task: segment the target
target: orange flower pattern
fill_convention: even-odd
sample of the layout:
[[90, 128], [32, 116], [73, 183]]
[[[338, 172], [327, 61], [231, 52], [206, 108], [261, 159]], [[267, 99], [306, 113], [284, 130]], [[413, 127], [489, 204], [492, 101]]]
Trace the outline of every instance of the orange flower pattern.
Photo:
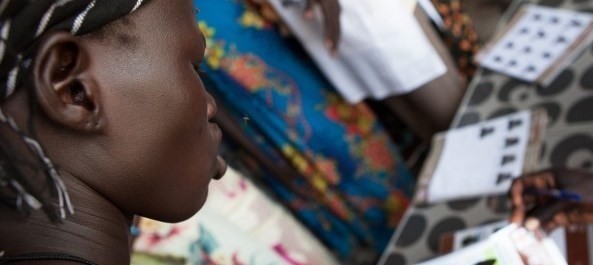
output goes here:
[[[206, 71], [213, 84], [210, 88], [238, 120], [246, 114], [251, 119], [245, 127], [245, 134], [273, 160], [286, 161], [298, 175], [288, 180], [283, 176], [272, 176], [264, 169], [250, 168], [274, 194], [306, 225], [342, 259], [346, 259], [358, 250], [379, 254], [387, 243], [399, 220], [405, 211], [413, 188], [413, 179], [401, 161], [399, 152], [366, 104], [350, 105], [339, 96], [306, 54], [293, 40], [283, 38], [256, 13], [236, 1], [206, 1], [200, 4], [202, 10], [215, 9], [217, 14], [206, 12], [200, 15], [200, 26], [207, 40]], [[247, 155], [238, 159], [252, 166], [253, 159]], [[222, 13], [235, 16], [221, 16]], [[230, 152], [237, 155], [243, 152]]]

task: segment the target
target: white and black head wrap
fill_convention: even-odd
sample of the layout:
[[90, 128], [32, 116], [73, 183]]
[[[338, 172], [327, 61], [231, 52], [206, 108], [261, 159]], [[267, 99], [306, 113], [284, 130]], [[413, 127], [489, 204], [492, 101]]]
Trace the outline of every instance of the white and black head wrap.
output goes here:
[[[75, 35], [83, 35], [99, 29], [105, 25], [135, 11], [148, 0], [0, 0], [0, 102], [4, 101], [14, 93], [14, 91], [30, 81], [29, 75], [33, 57], [39, 41], [46, 33], [56, 31], [67, 31]], [[19, 128], [12, 118], [4, 114], [0, 104], [0, 125], [5, 124], [24, 141], [34, 155], [39, 158], [49, 182], [56, 188], [54, 193], [58, 199], [59, 205], [58, 218], [63, 219], [74, 212], [66, 188], [52, 162], [46, 155], [42, 147], [36, 139]], [[15, 203], [18, 208], [34, 209], [47, 208], [37, 194], [29, 189], [27, 184], [19, 178], [6, 173], [6, 169], [0, 165], [0, 185], [10, 188], [17, 194]]]

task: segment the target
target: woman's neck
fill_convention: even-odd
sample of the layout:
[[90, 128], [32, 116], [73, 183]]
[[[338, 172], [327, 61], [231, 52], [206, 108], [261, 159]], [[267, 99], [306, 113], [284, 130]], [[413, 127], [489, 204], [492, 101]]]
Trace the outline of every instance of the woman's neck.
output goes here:
[[[91, 188], [72, 177], [63, 176], [67, 186], [75, 211], [74, 215], [70, 216], [61, 224], [52, 224], [42, 211], [36, 211], [26, 217], [3, 205], [0, 205], [0, 238], [10, 240], [0, 240], [0, 252], [4, 251], [6, 256], [13, 256], [23, 254], [45, 252], [70, 254], [100, 264], [129, 264], [130, 260], [129, 233], [129, 227], [132, 221], [132, 216], [126, 216], [120, 210]], [[54, 264], [40, 261], [39, 264]]]

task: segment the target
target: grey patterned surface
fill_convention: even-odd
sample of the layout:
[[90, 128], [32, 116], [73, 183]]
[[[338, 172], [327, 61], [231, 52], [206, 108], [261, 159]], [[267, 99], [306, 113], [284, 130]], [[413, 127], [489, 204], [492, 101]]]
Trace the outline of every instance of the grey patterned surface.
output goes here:
[[[453, 127], [460, 127], [509, 113], [514, 111], [539, 107], [547, 110], [550, 117], [550, 123], [546, 134], [541, 164], [543, 168], [554, 166], [566, 166], [593, 170], [593, 47], [589, 47], [563, 72], [548, 87], [544, 87], [523, 83], [502, 75], [484, 70], [478, 74], [469, 87], [464, 101], [457, 114]], [[384, 265], [394, 265], [413, 264], [436, 256], [438, 240], [443, 233], [507, 218], [505, 198], [479, 198], [459, 202], [439, 204], [426, 207], [412, 206], [408, 211], [379, 264]], [[593, 0], [534, 0], [528, 2], [535, 2], [544, 5], [593, 12]]]

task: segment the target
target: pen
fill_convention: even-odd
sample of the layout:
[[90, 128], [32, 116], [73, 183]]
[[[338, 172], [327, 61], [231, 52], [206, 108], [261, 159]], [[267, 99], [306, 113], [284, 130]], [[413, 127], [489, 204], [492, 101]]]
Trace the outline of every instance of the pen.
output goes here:
[[530, 193], [536, 195], [540, 195], [552, 197], [559, 200], [569, 201], [576, 202], [580, 202], [582, 199], [580, 195], [576, 193], [559, 189], [542, 189], [528, 188], [525, 192]]

